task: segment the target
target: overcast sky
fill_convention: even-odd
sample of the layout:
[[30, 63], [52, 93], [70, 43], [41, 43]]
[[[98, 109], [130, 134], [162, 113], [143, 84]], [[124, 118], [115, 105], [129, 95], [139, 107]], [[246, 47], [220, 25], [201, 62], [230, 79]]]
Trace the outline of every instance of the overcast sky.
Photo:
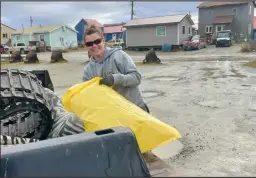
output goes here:
[[[24, 27], [30, 26], [30, 16], [32, 16], [33, 22], [33, 26], [40, 25], [61, 24], [65, 24], [69, 25], [74, 26], [83, 18], [90, 18], [97, 19], [101, 24], [110, 23], [114, 23], [127, 22], [131, 17], [131, 2], [102, 2], [99, 1], [95, 2], [19, 2], [2, 2], [1, 13], [1, 22], [9, 26], [14, 28], [19, 29], [24, 25]], [[196, 24], [197, 22], [197, 6], [200, 2], [135, 2], [134, 5], [135, 18], [157, 16], [175, 14], [187, 13], [190, 11], [193, 19]]]

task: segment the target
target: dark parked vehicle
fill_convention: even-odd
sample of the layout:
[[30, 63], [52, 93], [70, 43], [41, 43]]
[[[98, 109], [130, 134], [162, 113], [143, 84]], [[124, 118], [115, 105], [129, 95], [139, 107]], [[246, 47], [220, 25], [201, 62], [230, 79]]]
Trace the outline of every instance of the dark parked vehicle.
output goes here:
[[0, 45], [0, 52], [1, 54], [4, 53], [4, 46]]
[[183, 46], [184, 50], [187, 50], [198, 49], [198, 50], [202, 48], [206, 48], [207, 45], [206, 42], [205, 38], [201, 38], [200, 35], [194, 35], [191, 39], [185, 40]]
[[226, 46], [230, 47], [232, 44], [232, 34], [230, 30], [225, 30], [217, 32], [216, 47], [222, 46]]

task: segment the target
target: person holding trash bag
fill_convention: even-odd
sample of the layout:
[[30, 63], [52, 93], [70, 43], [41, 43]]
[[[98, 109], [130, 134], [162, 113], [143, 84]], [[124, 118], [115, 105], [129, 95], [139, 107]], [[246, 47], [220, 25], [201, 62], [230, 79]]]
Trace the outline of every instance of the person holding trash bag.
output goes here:
[[141, 75], [138, 71], [135, 64], [129, 55], [119, 48], [113, 48], [105, 47], [104, 41], [104, 37], [102, 32], [99, 28], [94, 25], [90, 25], [86, 30], [84, 35], [85, 39], [85, 45], [88, 50], [88, 54], [90, 54], [90, 60], [88, 64], [84, 68], [83, 79], [82, 77], [83, 82], [90, 80], [95, 77], [102, 77], [99, 84], [103, 84], [113, 88], [116, 91], [130, 101], [138, 106], [145, 111], [149, 113], [149, 110], [142, 96], [142, 93], [138, 86], [141, 84]]

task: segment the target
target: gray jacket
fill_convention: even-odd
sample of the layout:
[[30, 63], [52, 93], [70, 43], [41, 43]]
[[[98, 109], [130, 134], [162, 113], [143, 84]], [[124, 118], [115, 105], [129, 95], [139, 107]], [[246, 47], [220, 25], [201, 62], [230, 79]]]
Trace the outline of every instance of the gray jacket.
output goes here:
[[136, 66], [130, 56], [126, 53], [120, 49], [116, 48], [111, 48], [105, 47], [104, 59], [99, 61], [95, 61], [92, 56], [89, 62], [84, 68], [83, 81], [87, 81], [97, 76], [100, 77], [105, 77], [110, 74], [113, 74], [114, 80], [114, 84], [113, 89], [130, 101], [145, 110], [145, 102], [142, 96], [142, 92], [139, 88], [141, 81], [141, 74], [137, 71]]

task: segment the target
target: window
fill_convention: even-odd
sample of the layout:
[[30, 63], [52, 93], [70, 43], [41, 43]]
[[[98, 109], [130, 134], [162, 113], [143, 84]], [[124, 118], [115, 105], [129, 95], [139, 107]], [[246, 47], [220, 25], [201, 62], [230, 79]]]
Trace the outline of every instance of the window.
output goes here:
[[42, 33], [40, 36], [39, 34], [40, 41], [44, 41], [44, 35]]
[[251, 15], [252, 6], [250, 4], [249, 7], [249, 15]]
[[17, 43], [17, 46], [25, 46], [25, 44], [23, 43]]
[[5, 33], [1, 36], [3, 36], [3, 38], [8, 38], [8, 37], [7, 33]]
[[156, 29], [156, 36], [166, 36], [166, 27], [164, 26], [157, 26]]
[[190, 36], [191, 32], [191, 27], [189, 25], [188, 29], [188, 33]]
[[21, 36], [19, 34], [17, 37], [16, 35], [16, 40], [19, 41], [21, 40]]
[[224, 29], [224, 25], [216, 25], [216, 30], [215, 31], [217, 32], [225, 30]]
[[182, 34], [184, 35], [186, 31], [185, 30], [185, 26], [183, 24], [182, 29]]
[[233, 8], [232, 11], [235, 15], [236, 13], [236, 8]]
[[212, 26], [206, 26], [205, 28], [205, 32], [208, 33], [212, 33]]
[[211, 15], [212, 15], [212, 10], [208, 10], [208, 14]]

